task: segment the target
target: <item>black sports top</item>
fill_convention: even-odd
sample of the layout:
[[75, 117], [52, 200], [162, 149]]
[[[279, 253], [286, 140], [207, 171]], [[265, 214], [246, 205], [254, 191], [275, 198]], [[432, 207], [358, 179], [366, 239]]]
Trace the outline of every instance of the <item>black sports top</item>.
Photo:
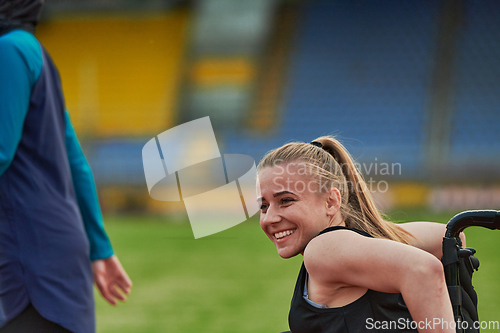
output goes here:
[[[371, 333], [378, 332], [418, 332], [415, 328], [410, 330], [412, 319], [400, 293], [385, 293], [372, 290], [368, 290], [363, 296], [346, 306], [334, 308], [317, 308], [306, 301], [303, 297], [307, 271], [303, 263], [296, 284], [289, 314], [289, 325], [292, 333], [352, 333], [367, 332]], [[367, 237], [373, 237], [366, 232], [341, 226], [326, 228], [319, 234], [341, 229], [351, 230]]]

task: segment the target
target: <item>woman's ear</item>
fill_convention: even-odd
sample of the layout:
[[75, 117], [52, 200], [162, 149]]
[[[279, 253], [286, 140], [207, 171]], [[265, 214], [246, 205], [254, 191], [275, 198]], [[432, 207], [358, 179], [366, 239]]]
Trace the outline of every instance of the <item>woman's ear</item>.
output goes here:
[[336, 213], [340, 210], [341, 204], [341, 196], [340, 192], [337, 188], [333, 187], [330, 191], [328, 195], [326, 204], [327, 206], [327, 215], [330, 216], [335, 216]]

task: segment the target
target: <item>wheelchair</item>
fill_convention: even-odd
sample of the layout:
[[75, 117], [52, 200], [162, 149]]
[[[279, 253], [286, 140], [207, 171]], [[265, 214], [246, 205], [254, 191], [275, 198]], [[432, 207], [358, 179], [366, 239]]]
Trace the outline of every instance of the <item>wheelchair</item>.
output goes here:
[[[480, 329], [473, 326], [478, 321], [477, 300], [477, 294], [472, 285], [472, 274], [479, 269], [479, 261], [474, 255], [477, 251], [472, 248], [463, 248], [459, 234], [468, 227], [474, 226], [478, 226], [494, 230], [500, 230], [500, 211], [492, 210], [475, 210], [471, 211], [465, 211], [458, 214], [451, 218], [447, 224], [445, 236], [443, 238], [443, 255], [441, 260], [444, 268], [444, 272], [449, 295], [453, 310], [456, 326], [456, 333], [478, 333]], [[282, 333], [292, 333], [290, 330]]]
[[477, 303], [477, 295], [472, 284], [472, 276], [473, 272], [478, 270], [479, 264], [478, 259], [473, 255], [477, 252], [472, 248], [463, 248], [458, 234], [468, 227], [478, 226], [494, 230], [500, 230], [500, 211], [490, 210], [476, 210], [472, 211], [467, 211], [457, 214], [448, 222], [445, 236], [443, 239], [443, 252], [442, 261], [444, 268], [446, 282], [452, 305], [456, 324], [457, 322], [456, 333], [475, 333], [479, 332], [479, 328], [474, 328], [474, 323], [478, 322]]

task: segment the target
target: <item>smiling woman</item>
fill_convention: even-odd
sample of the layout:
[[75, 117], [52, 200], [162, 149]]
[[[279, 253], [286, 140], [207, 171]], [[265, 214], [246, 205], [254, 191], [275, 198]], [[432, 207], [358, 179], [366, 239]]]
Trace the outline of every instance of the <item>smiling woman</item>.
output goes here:
[[[425, 222], [417, 222], [400, 225], [385, 221], [376, 208], [367, 186], [348, 152], [338, 140], [328, 137], [321, 137], [310, 143], [289, 143], [268, 153], [259, 164], [257, 189], [261, 206], [260, 224], [263, 230], [275, 245], [280, 256], [287, 259], [302, 253], [304, 261], [297, 280], [289, 315], [289, 322], [292, 332], [363, 332], [378, 328], [369, 323], [393, 323], [383, 327], [388, 332], [410, 331], [429, 332], [453, 332], [454, 319], [441, 264], [441, 241], [445, 232], [444, 225]], [[423, 323], [436, 322], [437, 317], [442, 325], [418, 325]]]

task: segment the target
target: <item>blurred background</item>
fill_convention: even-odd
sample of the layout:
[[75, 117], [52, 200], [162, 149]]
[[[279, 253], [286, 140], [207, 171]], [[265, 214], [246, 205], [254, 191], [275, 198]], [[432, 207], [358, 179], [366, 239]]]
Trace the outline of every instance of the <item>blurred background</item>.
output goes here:
[[[98, 302], [98, 332], [276, 332], [287, 329], [287, 312], [301, 257], [286, 261], [279, 259], [272, 245], [258, 229], [258, 216], [228, 231], [197, 241], [193, 239], [182, 203], [157, 202], [148, 196], [142, 165], [142, 147], [151, 137], [189, 120], [210, 116], [221, 152], [251, 155], [257, 162], [269, 150], [293, 140], [309, 142], [322, 135], [335, 134], [356, 159], [379, 205], [395, 220], [433, 220], [445, 223], [453, 214], [466, 209], [500, 209], [500, 1], [491, 0], [309, 0], [47, 0], [37, 34], [59, 68], [69, 113], [95, 176], [108, 229], [115, 248], [134, 281], [134, 292], [127, 303], [115, 309]], [[492, 232], [472, 231], [467, 244], [477, 248], [483, 267], [477, 274], [476, 288], [480, 291], [480, 319], [500, 320], [500, 290], [495, 278], [500, 272]]]

